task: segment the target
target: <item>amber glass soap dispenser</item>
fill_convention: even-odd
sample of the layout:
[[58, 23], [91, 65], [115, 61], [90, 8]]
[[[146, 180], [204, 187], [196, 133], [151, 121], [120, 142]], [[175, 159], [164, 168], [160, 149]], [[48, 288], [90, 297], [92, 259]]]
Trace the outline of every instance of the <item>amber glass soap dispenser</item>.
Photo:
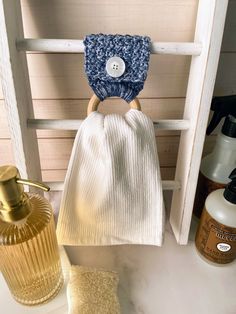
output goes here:
[[54, 297], [59, 291], [63, 283], [63, 278], [60, 261], [59, 251], [56, 237], [53, 213], [49, 202], [42, 196], [36, 194], [24, 193], [23, 184], [32, 185], [47, 191], [50, 189], [41, 183], [21, 179], [17, 168], [10, 166], [0, 166], [0, 269], [14, 298], [20, 303], [28, 305], [34, 305], [43, 303]]

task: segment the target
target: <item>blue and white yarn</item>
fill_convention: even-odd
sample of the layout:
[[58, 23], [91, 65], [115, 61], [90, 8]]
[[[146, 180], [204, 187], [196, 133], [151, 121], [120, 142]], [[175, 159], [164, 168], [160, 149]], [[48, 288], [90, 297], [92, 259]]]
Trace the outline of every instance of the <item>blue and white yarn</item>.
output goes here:
[[[87, 75], [89, 83], [95, 94], [102, 100], [108, 97], [116, 96], [122, 98], [128, 102], [132, 101], [139, 93], [143, 88], [145, 80], [147, 76], [150, 54], [150, 38], [146, 36], [114, 35], [92, 34], [86, 36], [84, 40], [85, 50], [85, 71]], [[106, 61], [113, 56], [117, 56], [123, 59], [126, 67], [123, 75], [116, 78], [110, 76], [106, 71]]]

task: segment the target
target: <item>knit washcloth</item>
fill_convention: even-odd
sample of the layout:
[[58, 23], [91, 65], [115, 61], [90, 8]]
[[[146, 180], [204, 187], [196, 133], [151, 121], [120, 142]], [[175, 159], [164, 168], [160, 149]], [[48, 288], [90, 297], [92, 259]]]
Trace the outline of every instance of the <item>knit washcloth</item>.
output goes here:
[[[147, 76], [148, 66], [150, 55], [150, 38], [146, 36], [114, 35], [92, 34], [85, 37], [84, 43], [85, 47], [85, 71], [87, 75], [89, 83], [94, 92], [100, 100], [104, 100], [105, 98], [115, 96], [120, 97], [129, 102], [135, 98], [143, 88]], [[106, 70], [106, 63], [108, 59], [115, 56], [120, 57], [125, 63], [125, 71], [123, 75], [119, 77], [111, 77]]]

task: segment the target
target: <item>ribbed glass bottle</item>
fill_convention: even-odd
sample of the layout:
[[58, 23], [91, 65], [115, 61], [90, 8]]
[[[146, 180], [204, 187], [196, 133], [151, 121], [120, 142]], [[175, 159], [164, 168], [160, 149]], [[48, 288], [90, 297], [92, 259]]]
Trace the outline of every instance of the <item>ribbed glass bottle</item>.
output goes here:
[[24, 218], [20, 220], [12, 222], [6, 222], [0, 218], [0, 269], [14, 298], [19, 302], [28, 305], [34, 305], [48, 301], [58, 293], [63, 283], [63, 278], [58, 247], [55, 230], [54, 219], [51, 207], [46, 199], [36, 194], [25, 194], [22, 206], [27, 206], [29, 210], [29, 214]]

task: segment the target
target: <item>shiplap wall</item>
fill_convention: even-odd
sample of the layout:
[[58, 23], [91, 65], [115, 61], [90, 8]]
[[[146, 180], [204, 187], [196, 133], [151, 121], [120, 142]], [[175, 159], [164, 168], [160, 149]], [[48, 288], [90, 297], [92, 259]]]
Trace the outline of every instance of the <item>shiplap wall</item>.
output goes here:
[[[32, 38], [61, 38], [82, 39], [86, 34], [102, 32], [106, 33], [137, 34], [149, 35], [153, 41], [193, 41], [198, 0], [99, 0], [59, 0], [55, 1], [39, 0], [21, 0], [25, 33], [25, 37]], [[27, 53], [27, 55], [35, 114], [35, 118], [46, 118], [83, 119], [86, 115], [86, 107], [92, 92], [87, 83], [83, 67], [83, 55], [71, 54]], [[144, 89], [140, 94], [142, 109], [153, 119], [177, 119], [182, 117], [190, 61], [190, 57], [182, 56], [152, 55], [148, 77]], [[71, 131], [50, 131], [40, 130], [38, 134], [43, 179], [47, 181], [63, 180], [67, 167], [75, 132]], [[215, 95], [222, 95], [231, 94], [236, 92], [236, 0], [230, 0], [222, 49], [215, 90]], [[173, 131], [158, 131], [156, 135], [163, 179], [173, 179], [179, 140], [179, 132]], [[14, 163], [2, 96], [0, 92], [0, 164]], [[108, 99], [100, 107], [104, 113], [113, 112], [122, 113], [126, 111], [129, 106], [119, 99]], [[215, 135], [209, 136], [203, 153], [210, 152], [214, 143]]]

